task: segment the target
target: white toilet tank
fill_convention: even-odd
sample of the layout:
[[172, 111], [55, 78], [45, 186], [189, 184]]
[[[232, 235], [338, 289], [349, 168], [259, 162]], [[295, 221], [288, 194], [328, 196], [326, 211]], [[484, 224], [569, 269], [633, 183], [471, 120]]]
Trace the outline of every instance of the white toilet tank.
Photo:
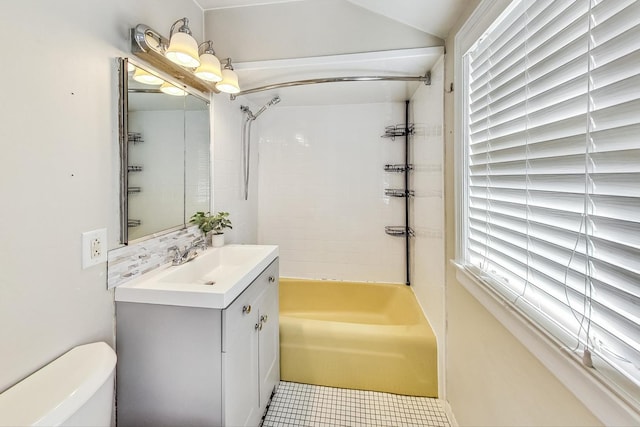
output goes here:
[[116, 362], [116, 354], [105, 342], [97, 342], [76, 347], [7, 390], [0, 395], [0, 426], [111, 426], [114, 385], [114, 373]]

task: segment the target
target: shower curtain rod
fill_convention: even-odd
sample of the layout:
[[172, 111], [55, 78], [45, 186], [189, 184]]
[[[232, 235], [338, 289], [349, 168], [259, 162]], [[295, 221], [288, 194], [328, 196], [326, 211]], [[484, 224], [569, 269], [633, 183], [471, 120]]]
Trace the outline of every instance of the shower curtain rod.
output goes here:
[[235, 100], [238, 96], [250, 94], [263, 91], [281, 88], [324, 83], [346, 82], [367, 81], [413, 81], [424, 82], [425, 85], [431, 85], [431, 74], [429, 70], [424, 76], [363, 76], [341, 77], [320, 78], [304, 80], [300, 80], [273, 84], [241, 91], [236, 94], [231, 94], [231, 100]]

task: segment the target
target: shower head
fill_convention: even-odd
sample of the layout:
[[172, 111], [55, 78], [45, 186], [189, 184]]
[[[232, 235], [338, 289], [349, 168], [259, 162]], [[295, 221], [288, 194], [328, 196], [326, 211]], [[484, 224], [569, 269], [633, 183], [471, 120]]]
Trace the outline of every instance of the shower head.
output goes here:
[[281, 100], [282, 99], [278, 96], [276, 96], [266, 105], [271, 106], [272, 106], [280, 102]]
[[272, 99], [266, 104], [254, 115], [253, 119], [255, 119], [267, 109], [272, 106], [280, 102], [281, 100], [282, 99], [278, 96], [277, 96]]

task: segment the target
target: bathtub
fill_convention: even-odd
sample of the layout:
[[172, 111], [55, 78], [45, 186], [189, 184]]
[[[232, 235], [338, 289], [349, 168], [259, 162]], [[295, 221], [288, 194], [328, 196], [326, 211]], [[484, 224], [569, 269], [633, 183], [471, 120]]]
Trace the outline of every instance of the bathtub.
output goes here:
[[280, 278], [280, 336], [281, 380], [286, 381], [353, 389], [380, 391], [406, 395], [437, 397], [438, 388], [436, 339], [410, 288], [403, 284], [360, 283]]

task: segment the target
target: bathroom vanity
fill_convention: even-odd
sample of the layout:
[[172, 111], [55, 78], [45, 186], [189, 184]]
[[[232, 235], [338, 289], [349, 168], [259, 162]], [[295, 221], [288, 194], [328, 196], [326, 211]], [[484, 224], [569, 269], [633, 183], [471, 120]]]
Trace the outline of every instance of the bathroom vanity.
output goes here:
[[258, 426], [279, 379], [278, 268], [277, 247], [256, 245], [230, 245], [220, 248], [210, 249], [191, 262], [177, 267], [169, 266], [116, 288], [117, 332], [117, 422], [119, 426], [174, 426], [178, 425]]

